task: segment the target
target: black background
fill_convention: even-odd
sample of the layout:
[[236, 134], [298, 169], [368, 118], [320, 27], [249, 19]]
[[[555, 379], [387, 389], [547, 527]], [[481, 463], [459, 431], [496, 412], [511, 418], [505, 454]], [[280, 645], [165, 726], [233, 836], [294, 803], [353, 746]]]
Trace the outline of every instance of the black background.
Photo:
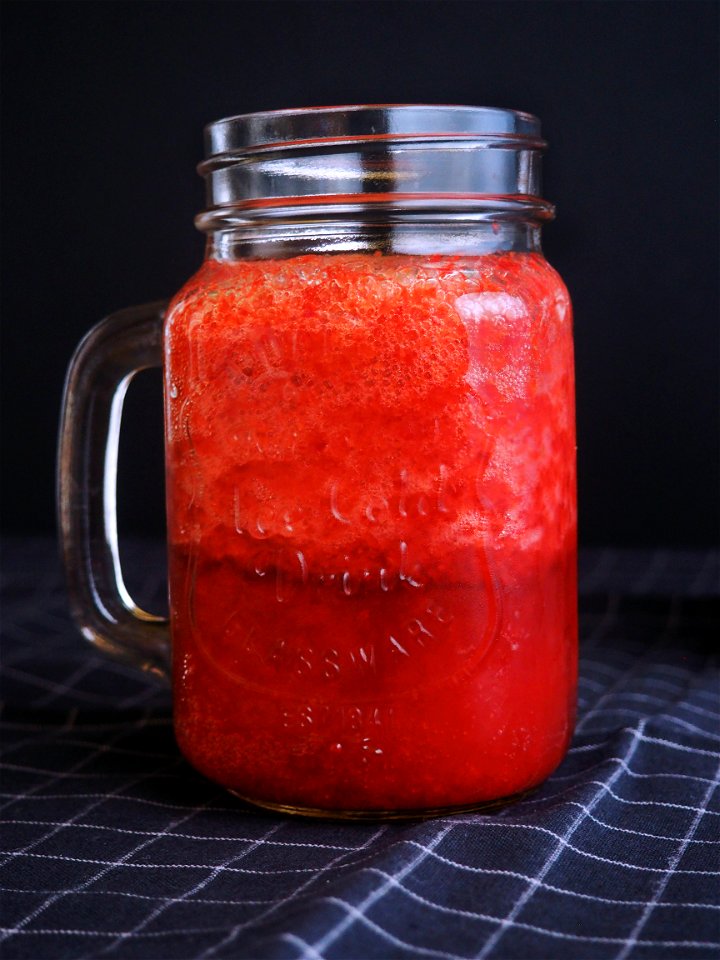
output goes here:
[[[261, 109], [360, 102], [450, 102], [521, 108], [540, 115], [551, 148], [545, 160], [545, 195], [558, 205], [558, 220], [546, 228], [545, 252], [564, 277], [574, 297], [576, 319], [581, 535], [584, 544], [702, 545], [718, 541], [718, 488], [717, 5], [703, 2], [185, 2], [33, 3], [3, 3], [3, 319], [4, 527], [7, 532], [48, 532], [54, 528], [53, 481], [56, 430], [64, 370], [75, 343], [94, 322], [115, 308], [171, 295], [200, 264], [204, 242], [191, 223], [203, 202], [203, 187], [193, 168], [201, 158], [203, 124], [222, 116]], [[124, 531], [157, 534], [162, 528], [160, 375], [143, 374], [129, 397], [121, 455], [121, 523]]]

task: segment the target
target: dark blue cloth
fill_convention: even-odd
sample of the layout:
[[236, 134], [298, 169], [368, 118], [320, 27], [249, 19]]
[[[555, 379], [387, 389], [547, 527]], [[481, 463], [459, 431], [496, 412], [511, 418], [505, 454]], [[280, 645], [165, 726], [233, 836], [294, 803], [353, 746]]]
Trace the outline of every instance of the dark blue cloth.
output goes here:
[[[54, 545], [46, 541], [8, 542], [3, 560], [4, 708], [2, 806], [2, 957], [9, 958], [402, 958], [409, 957], [570, 960], [719, 957], [720, 735], [716, 649], [718, 631], [718, 554], [598, 551], [583, 554], [581, 566], [581, 671], [578, 727], [571, 750], [559, 770], [532, 796], [498, 812], [383, 825], [295, 820], [250, 809], [196, 774], [182, 761], [173, 742], [167, 693], [88, 648], [69, 621]], [[141, 572], [148, 598], [163, 592], [158, 547], [136, 545], [130, 551], [130, 565]]]

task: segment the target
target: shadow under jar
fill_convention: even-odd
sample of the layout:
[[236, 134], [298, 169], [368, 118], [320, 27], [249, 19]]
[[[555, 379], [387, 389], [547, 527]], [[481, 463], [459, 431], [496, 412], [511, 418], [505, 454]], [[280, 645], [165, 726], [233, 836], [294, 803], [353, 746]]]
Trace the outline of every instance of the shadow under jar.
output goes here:
[[[177, 740], [192, 766], [245, 799], [273, 809], [318, 816], [388, 817], [472, 808], [522, 793], [541, 782], [561, 761], [573, 731], [576, 680], [576, 519], [574, 401], [571, 310], [566, 288], [540, 252], [540, 228], [554, 211], [539, 195], [540, 124], [534, 116], [509, 110], [436, 106], [362, 106], [263, 113], [224, 119], [207, 127], [208, 209], [196, 222], [208, 235], [206, 262], [168, 305], [161, 342], [162, 306], [126, 310], [103, 322], [81, 345], [69, 374], [60, 458], [60, 509], [73, 608], [85, 635], [111, 652], [161, 672], [168, 658], [167, 625], [136, 609], [121, 583], [114, 526], [112, 466], [122, 394], [132, 372], [157, 361], [164, 365], [172, 682]], [[94, 470], [104, 494], [89, 490]]]

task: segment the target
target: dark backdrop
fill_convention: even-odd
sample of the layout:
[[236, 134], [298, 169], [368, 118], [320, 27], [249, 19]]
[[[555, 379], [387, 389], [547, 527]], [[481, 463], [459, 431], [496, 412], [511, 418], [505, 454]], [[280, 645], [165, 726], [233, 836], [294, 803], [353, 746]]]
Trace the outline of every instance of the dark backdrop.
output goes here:
[[[717, 5], [703, 2], [395, 2], [7, 2], [3, 3], [3, 145], [4, 527], [7, 532], [44, 532], [54, 529], [53, 482], [56, 427], [64, 369], [77, 339], [101, 316], [122, 306], [170, 295], [193, 272], [202, 257], [202, 239], [191, 223], [204, 198], [194, 166], [201, 157], [201, 126], [224, 115], [263, 109], [362, 102], [452, 102], [520, 108], [540, 115], [551, 147], [545, 161], [545, 194], [558, 205], [558, 220], [546, 229], [546, 253], [568, 282], [576, 310], [581, 536], [584, 543], [692, 545], [715, 542], [718, 534]], [[160, 379], [146, 373], [131, 393], [121, 454], [121, 521], [126, 532], [158, 533], [162, 528]]]

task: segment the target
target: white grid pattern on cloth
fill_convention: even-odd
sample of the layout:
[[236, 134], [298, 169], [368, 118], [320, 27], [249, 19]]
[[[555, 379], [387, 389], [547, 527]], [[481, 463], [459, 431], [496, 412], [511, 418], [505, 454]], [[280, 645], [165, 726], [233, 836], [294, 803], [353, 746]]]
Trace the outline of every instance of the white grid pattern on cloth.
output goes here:
[[717, 782], [720, 777], [720, 764], [716, 772], [716, 782], [709, 786], [706, 793], [701, 806], [697, 811], [692, 823], [660, 880], [652, 898], [644, 908], [643, 912], [617, 956], [616, 960], [625, 960], [632, 951], [637, 942], [641, 931], [647, 924], [651, 914], [657, 907], [659, 901], [671, 877], [693, 837], [702, 817], [708, 810], [708, 804], [718, 784]]
[[[39, 541], [7, 544], [12, 560], [4, 583], [5, 707], [2, 868], [4, 957], [92, 958], [357, 958], [414, 957], [567, 960], [715, 957], [720, 949], [718, 776], [720, 713], [710, 642], [717, 628], [718, 553], [594, 551], [584, 554], [581, 575], [583, 639], [577, 736], [563, 766], [534, 795], [497, 813], [378, 826], [293, 821], [245, 808], [196, 775], [179, 760], [172, 739], [167, 695], [124, 667], [106, 661], [87, 649], [68, 621], [52, 545]], [[149, 598], [162, 592], [161, 571], [147, 563]]]

